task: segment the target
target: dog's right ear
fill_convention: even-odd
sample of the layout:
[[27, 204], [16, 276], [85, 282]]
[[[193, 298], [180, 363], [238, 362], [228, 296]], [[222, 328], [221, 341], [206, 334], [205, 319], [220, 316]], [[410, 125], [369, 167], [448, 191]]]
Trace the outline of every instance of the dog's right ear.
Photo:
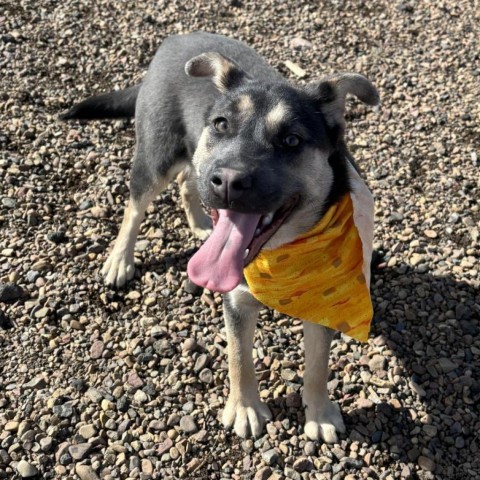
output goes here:
[[324, 115], [327, 123], [331, 127], [341, 126], [342, 130], [345, 124], [344, 118], [345, 108], [345, 103], [347, 94], [351, 94], [357, 97], [361, 101], [366, 104], [374, 106], [380, 104], [380, 98], [377, 89], [367, 78], [362, 75], [353, 73], [344, 73], [331, 75], [318, 82], [307, 85], [307, 90], [318, 101], [320, 109]]
[[234, 62], [230, 59], [216, 52], [207, 52], [193, 58], [186, 63], [185, 68], [185, 72], [192, 77], [212, 77], [213, 82], [220, 92], [224, 92], [228, 90], [239, 86], [249, 79], [248, 75]]

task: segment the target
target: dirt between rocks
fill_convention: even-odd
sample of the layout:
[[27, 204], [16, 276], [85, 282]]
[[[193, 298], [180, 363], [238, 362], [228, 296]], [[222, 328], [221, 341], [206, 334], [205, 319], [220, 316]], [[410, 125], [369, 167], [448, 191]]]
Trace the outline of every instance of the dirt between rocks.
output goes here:
[[[0, 2], [0, 463], [0, 478], [163, 479], [469, 479], [480, 478], [479, 421], [480, 382], [479, 291], [480, 45], [480, 10], [476, 1], [303, 1], [204, 1], [21, 0]], [[347, 430], [336, 445], [308, 442], [303, 432], [304, 413], [300, 404], [303, 364], [301, 323], [264, 310], [254, 346], [261, 394], [275, 415], [261, 439], [243, 440], [224, 430], [218, 420], [228, 389], [221, 297], [193, 289], [186, 282], [186, 262], [199, 243], [189, 234], [174, 184], [150, 208], [137, 245], [138, 274], [124, 291], [105, 288], [98, 273], [119, 227], [128, 192], [128, 178], [134, 143], [132, 121], [59, 124], [56, 115], [86, 95], [134, 84], [141, 78], [158, 45], [166, 36], [200, 29], [229, 35], [249, 43], [290, 79], [302, 83], [336, 71], [362, 72], [379, 87], [383, 106], [376, 112], [348, 101], [348, 141], [376, 197], [376, 247], [385, 253], [385, 265], [373, 278], [374, 323], [368, 345], [338, 337], [332, 346], [330, 392], [343, 409]], [[306, 72], [301, 81], [285, 66], [289, 60]], [[288, 381], [281, 374], [288, 370], [294, 373]]]

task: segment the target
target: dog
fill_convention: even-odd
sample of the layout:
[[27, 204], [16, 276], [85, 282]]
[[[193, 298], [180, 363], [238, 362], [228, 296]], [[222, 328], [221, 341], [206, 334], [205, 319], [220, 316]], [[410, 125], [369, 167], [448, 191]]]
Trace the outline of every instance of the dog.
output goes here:
[[[344, 142], [346, 94], [352, 94], [367, 105], [378, 105], [378, 92], [371, 82], [359, 74], [335, 74], [302, 87], [292, 85], [251, 48], [240, 42], [218, 35], [198, 32], [167, 38], [159, 48], [141, 84], [124, 90], [91, 97], [74, 106], [61, 116], [61, 120], [135, 117], [136, 147], [130, 182], [130, 198], [117, 239], [102, 271], [108, 286], [121, 287], [134, 276], [134, 245], [146, 208], [169, 183], [177, 177], [188, 224], [194, 234], [209, 245], [189, 263], [189, 274], [195, 283], [224, 293], [224, 311], [227, 334], [230, 392], [222, 417], [223, 425], [230, 427], [241, 437], [260, 435], [271, 414], [267, 406], [260, 400], [252, 356], [254, 331], [261, 304], [252, 294], [242, 272], [260, 253], [287, 245], [309, 230], [351, 189], [359, 171]], [[337, 441], [337, 434], [346, 431], [339, 407], [329, 399], [327, 389], [329, 351], [334, 330], [315, 323], [304, 321], [305, 366], [303, 400], [306, 410], [305, 434], [312, 440]]]

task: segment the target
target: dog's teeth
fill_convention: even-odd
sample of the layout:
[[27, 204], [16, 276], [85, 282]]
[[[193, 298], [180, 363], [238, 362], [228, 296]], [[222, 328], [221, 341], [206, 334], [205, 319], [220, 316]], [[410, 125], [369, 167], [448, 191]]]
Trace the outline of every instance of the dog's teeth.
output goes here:
[[249, 253], [249, 249], [246, 249], [244, 253], [244, 258], [243, 256], [244, 260], [248, 255]]
[[271, 212], [269, 213], [263, 217], [262, 221], [262, 225], [264, 226], [268, 226], [272, 221], [273, 220], [274, 212]]

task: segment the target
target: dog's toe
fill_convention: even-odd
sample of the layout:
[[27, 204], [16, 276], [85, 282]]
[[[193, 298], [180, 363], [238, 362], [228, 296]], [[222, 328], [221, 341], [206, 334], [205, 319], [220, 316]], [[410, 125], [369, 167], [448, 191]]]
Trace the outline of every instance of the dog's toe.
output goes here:
[[345, 433], [345, 427], [342, 416], [337, 405], [330, 401], [329, 400], [325, 407], [320, 411], [318, 409], [308, 408], [306, 412], [306, 416], [305, 433], [310, 440], [322, 440], [327, 443], [338, 443], [338, 438], [337, 433]]
[[237, 435], [243, 438], [251, 435], [258, 438], [261, 434], [266, 422], [271, 419], [271, 413], [267, 406], [261, 402], [259, 398], [254, 400], [238, 399], [229, 399], [223, 413], [222, 422], [227, 427], [232, 427]]
[[112, 287], [120, 288], [124, 286], [127, 282], [133, 278], [135, 272], [135, 268], [133, 259], [127, 259], [124, 255], [120, 255], [112, 252], [102, 268], [102, 274], [105, 279], [105, 284]]

